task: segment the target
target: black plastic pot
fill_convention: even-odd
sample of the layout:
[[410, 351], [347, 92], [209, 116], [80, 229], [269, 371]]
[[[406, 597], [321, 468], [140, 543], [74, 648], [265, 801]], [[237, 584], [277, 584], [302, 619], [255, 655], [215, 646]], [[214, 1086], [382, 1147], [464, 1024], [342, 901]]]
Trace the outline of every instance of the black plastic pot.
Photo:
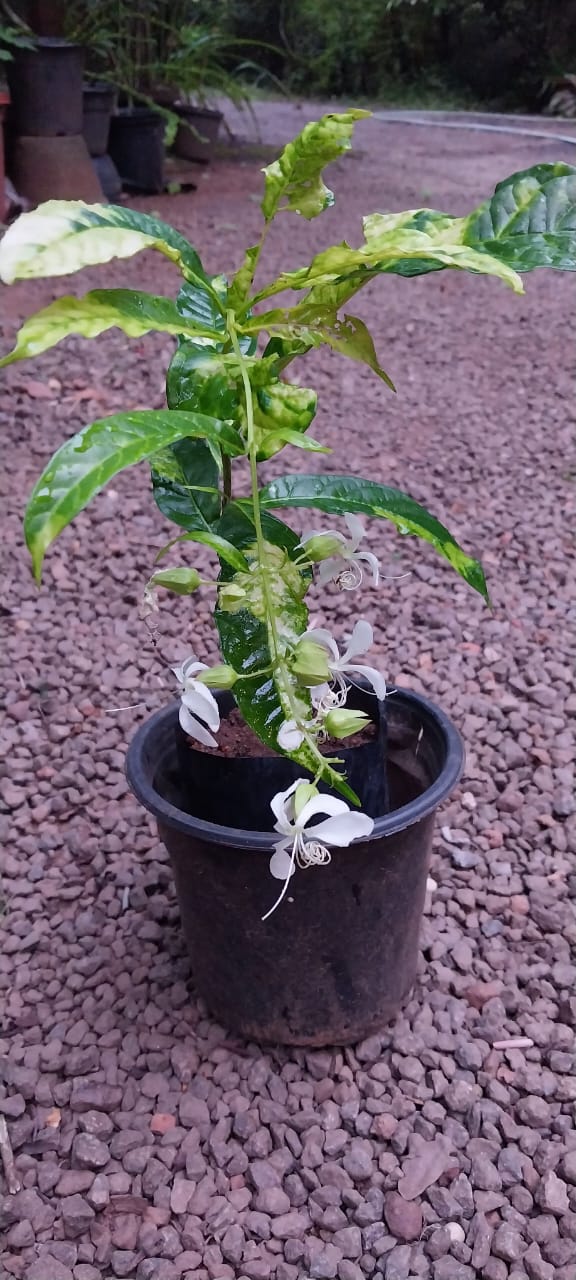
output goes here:
[[372, 837], [345, 849], [334, 849], [330, 864], [296, 871], [283, 903], [267, 921], [262, 920], [281, 888], [267, 870], [276, 835], [210, 823], [186, 813], [176, 753], [177, 705], [161, 711], [138, 729], [127, 754], [127, 778], [136, 797], [157, 817], [159, 834], [169, 851], [197, 990], [214, 1016], [234, 1032], [259, 1041], [311, 1046], [353, 1043], [385, 1025], [395, 1016], [416, 980], [418, 942], [436, 807], [452, 792], [463, 767], [463, 747], [457, 731], [445, 715], [421, 696], [402, 690], [386, 699], [388, 741], [387, 768], [391, 812], [375, 820]]
[[55, 37], [38, 38], [35, 49], [20, 49], [16, 51], [13, 60], [6, 65], [11, 97], [11, 122], [16, 135], [24, 137], [55, 136], [74, 136], [82, 133], [82, 87], [84, 59], [84, 50], [79, 46]]
[[164, 187], [164, 119], [150, 108], [121, 108], [112, 118], [109, 139], [109, 153], [125, 187], [149, 193], [160, 193]]
[[222, 112], [212, 109], [182, 105], [178, 105], [172, 109], [181, 117], [183, 123], [179, 125], [175, 137], [173, 151], [179, 157], [199, 162], [208, 162], [212, 157], [223, 117]]
[[83, 119], [82, 132], [91, 157], [100, 157], [107, 153], [111, 118], [115, 106], [116, 94], [114, 87], [107, 84], [97, 82], [83, 87]]

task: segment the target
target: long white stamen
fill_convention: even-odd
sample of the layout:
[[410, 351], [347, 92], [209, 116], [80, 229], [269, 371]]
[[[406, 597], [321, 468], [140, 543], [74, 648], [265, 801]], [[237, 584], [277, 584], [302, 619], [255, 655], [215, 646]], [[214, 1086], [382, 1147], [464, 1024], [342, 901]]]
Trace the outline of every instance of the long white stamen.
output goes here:
[[270, 917], [280, 904], [286, 894], [293, 871], [296, 857], [298, 841], [299, 837], [296, 835], [293, 842], [291, 857], [291, 863], [289, 871], [280, 894], [275, 902], [268, 912], [261, 918], [263, 922]]

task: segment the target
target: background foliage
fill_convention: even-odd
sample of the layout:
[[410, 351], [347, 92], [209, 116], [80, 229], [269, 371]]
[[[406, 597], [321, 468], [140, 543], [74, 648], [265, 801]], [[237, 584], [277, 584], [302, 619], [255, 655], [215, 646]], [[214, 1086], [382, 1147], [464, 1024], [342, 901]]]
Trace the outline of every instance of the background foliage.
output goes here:
[[518, 108], [537, 108], [546, 81], [576, 68], [576, 0], [220, 0], [209, 5], [236, 34], [276, 43], [286, 52], [271, 56], [269, 64], [292, 90], [309, 94], [362, 97], [392, 101], [411, 96], [427, 97], [431, 89]]

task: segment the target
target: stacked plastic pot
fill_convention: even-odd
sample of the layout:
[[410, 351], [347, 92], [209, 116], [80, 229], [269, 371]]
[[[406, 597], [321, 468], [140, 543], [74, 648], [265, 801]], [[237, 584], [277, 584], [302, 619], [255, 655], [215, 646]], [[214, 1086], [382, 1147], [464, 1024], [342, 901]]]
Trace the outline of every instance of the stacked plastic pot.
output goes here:
[[8, 170], [17, 191], [33, 205], [52, 198], [98, 201], [102, 199], [102, 191], [83, 136], [83, 83], [84, 49], [57, 37], [38, 37], [34, 49], [20, 49], [8, 69], [11, 100], [8, 157]]

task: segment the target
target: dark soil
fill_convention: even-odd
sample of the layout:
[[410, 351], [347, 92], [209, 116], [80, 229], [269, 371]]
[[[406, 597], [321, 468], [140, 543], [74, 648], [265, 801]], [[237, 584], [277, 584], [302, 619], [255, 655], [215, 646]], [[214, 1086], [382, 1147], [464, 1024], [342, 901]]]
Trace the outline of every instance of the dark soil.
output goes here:
[[[256, 737], [251, 728], [246, 724], [237, 708], [233, 708], [229, 714], [222, 718], [218, 736], [218, 749], [209, 747], [189, 738], [188, 743], [191, 748], [206, 754], [240, 758], [268, 758], [276, 754]], [[344, 740], [329, 738], [320, 748], [323, 754], [333, 755], [344, 746], [348, 748], [360, 746], [375, 739], [377, 727], [371, 722], [358, 733]]]

